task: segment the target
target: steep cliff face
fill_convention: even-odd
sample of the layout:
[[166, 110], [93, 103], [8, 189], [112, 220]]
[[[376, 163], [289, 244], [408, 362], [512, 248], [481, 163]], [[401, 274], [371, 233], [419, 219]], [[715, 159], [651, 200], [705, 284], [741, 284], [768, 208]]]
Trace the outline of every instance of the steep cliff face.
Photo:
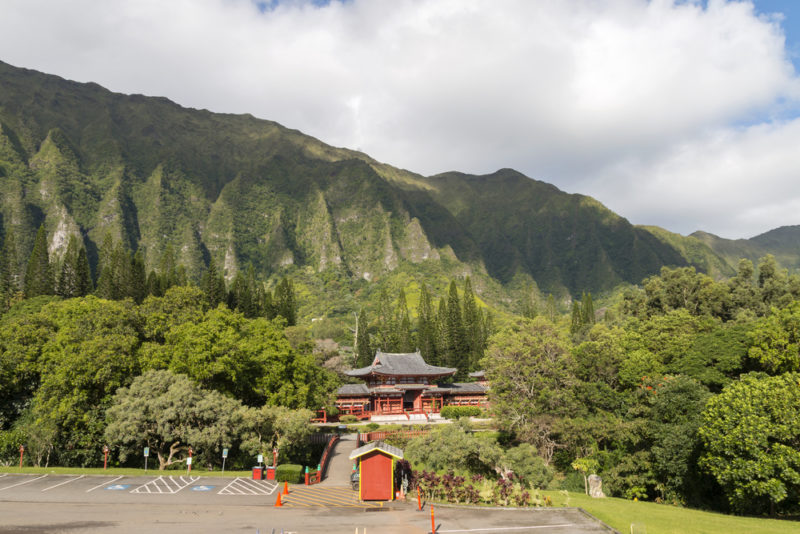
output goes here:
[[541, 288], [565, 294], [608, 289], [621, 282], [637, 282], [663, 265], [686, 265], [695, 261], [669, 241], [630, 224], [589, 197], [567, 194], [508, 169], [483, 177], [453, 173], [427, 178], [382, 164], [361, 153], [333, 147], [270, 121], [182, 108], [166, 99], [114, 94], [94, 84], [81, 84], [0, 63], [0, 212], [3, 229], [14, 233], [22, 258], [30, 251], [37, 226], [45, 222], [52, 255], [61, 257], [71, 234], [83, 239], [93, 264], [105, 234], [133, 249], [143, 249], [148, 269], [155, 268], [168, 245], [193, 279], [198, 277], [212, 258], [228, 279], [251, 263], [261, 278], [286, 269], [308, 269], [319, 274], [332, 270], [353, 280], [373, 280], [402, 267], [452, 273], [481, 273], [505, 284], [523, 278], [535, 280]]

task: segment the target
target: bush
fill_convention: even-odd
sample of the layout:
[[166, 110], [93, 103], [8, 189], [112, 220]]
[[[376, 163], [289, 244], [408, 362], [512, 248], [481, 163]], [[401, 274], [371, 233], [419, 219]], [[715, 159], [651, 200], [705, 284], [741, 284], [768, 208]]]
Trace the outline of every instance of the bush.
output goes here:
[[304, 467], [296, 464], [282, 464], [277, 466], [276, 471], [276, 481], [279, 482], [300, 483], [304, 483]]
[[377, 423], [372, 422], [366, 425], [365, 426], [366, 432], [372, 432], [378, 430], [381, 426]]
[[344, 424], [351, 424], [356, 423], [360, 420], [355, 415], [347, 414], [340, 417], [340, 422]]
[[483, 414], [480, 407], [476, 406], [446, 406], [441, 409], [440, 416], [446, 419], [457, 419], [463, 417], [477, 417]]

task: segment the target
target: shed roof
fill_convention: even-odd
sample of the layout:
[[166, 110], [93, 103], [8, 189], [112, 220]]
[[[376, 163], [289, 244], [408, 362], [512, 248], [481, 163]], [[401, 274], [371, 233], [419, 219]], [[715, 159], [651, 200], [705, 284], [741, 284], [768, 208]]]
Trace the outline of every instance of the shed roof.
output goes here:
[[356, 449], [350, 454], [349, 459], [351, 460], [355, 459], [375, 450], [378, 450], [401, 461], [403, 458], [403, 450], [385, 443], [382, 441], [373, 441]]
[[419, 351], [412, 353], [385, 353], [377, 350], [373, 363], [369, 366], [345, 372], [348, 376], [359, 377], [364, 377], [372, 374], [402, 376], [406, 375], [421, 376], [448, 376], [453, 374], [458, 370], [453, 368], [433, 366], [426, 363], [422, 357]]

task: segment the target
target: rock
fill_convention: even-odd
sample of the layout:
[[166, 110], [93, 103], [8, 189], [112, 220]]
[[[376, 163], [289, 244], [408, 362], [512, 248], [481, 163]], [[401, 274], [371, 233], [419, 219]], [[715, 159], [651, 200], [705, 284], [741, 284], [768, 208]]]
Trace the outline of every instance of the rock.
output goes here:
[[597, 475], [593, 474], [588, 477], [589, 491], [589, 495], [594, 498], [602, 498], [606, 497], [602, 490], [602, 479]]

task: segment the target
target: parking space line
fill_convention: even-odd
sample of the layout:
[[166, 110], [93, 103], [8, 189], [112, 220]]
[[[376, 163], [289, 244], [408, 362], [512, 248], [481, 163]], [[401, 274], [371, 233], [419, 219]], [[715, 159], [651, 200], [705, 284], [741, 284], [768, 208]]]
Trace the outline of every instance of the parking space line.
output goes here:
[[164, 476], [162, 475], [152, 480], [131, 490], [131, 493], [143, 493], [174, 494], [179, 492], [198, 481], [202, 477], [181, 476], [177, 478], [172, 476]]
[[271, 495], [278, 487], [278, 483], [264, 482], [259, 483], [243, 477], [235, 478], [224, 487], [217, 493], [221, 495]]
[[6, 487], [0, 488], [0, 491], [3, 491], [9, 489], [35, 481], [44, 478], [48, 476], [46, 473], [45, 475], [15, 484]]
[[84, 478], [85, 475], [80, 475], [80, 476], [68, 480], [52, 486], [44, 489], [41, 491], [44, 492], [69, 483]]
[[107, 485], [112, 483], [123, 478], [124, 478], [124, 474], [123, 476], [119, 476], [107, 482], [102, 483], [86, 491], [86, 493], [90, 492]]
[[510, 527], [503, 527], [481, 528], [471, 529], [449, 530], [437, 530], [437, 533], [450, 533], [473, 532], [491, 532], [502, 531], [525, 530], [543, 529], [558, 528], [575, 527], [575, 524], [557, 524], [555, 525], [542, 525], [532, 526]]

